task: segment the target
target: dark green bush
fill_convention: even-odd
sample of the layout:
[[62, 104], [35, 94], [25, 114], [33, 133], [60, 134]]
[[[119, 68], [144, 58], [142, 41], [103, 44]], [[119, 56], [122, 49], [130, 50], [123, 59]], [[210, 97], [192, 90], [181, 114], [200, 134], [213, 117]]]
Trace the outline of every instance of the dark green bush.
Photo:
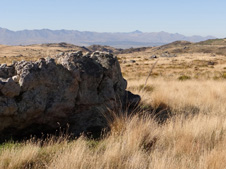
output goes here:
[[186, 75], [181, 75], [183, 76], [179, 76], [178, 79], [178, 80], [182, 81], [191, 79], [191, 77]]

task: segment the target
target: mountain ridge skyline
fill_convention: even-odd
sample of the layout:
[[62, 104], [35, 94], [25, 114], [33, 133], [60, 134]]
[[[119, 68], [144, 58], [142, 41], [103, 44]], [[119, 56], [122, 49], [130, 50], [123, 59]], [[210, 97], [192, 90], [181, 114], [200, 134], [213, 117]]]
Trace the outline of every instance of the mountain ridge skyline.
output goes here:
[[28, 29], [27, 28], [15, 30], [4, 27], [1, 27], [0, 25], [0, 29], [4, 29], [12, 32], [29, 31], [45, 30], [58, 31], [70, 31], [87, 32], [104, 33], [163, 33], [178, 34], [183, 35], [188, 37], [197, 36], [206, 37], [211, 36], [216, 38], [216, 36], [210, 34], [210, 35], [203, 36], [198, 34], [189, 35], [185, 35], [181, 33], [177, 32], [176, 33], [168, 32], [163, 30], [157, 31], [144, 31], [137, 29], [136, 29], [132, 31], [102, 31], [86, 30], [69, 29], [62, 28], [62, 29], [40, 28]]
[[208, 36], [200, 36], [198, 35], [188, 36], [178, 33], [169, 33], [164, 31], [156, 32], [144, 32], [137, 30], [130, 32], [102, 32], [88, 31], [70, 30], [64, 29], [54, 30], [46, 28], [40, 29], [33, 29], [31, 30], [27, 29], [15, 31], [5, 28], [0, 27], [0, 44], [9, 45], [26, 45], [48, 43], [58, 43], [63, 42], [70, 43], [76, 45], [83, 46], [87, 46], [95, 44], [101, 45], [105, 45], [122, 48], [136, 47], [147, 46], [157, 46], [173, 42], [179, 40], [184, 40], [192, 42], [196, 42], [203, 41], [209, 39], [215, 39], [216, 37], [210, 35]]

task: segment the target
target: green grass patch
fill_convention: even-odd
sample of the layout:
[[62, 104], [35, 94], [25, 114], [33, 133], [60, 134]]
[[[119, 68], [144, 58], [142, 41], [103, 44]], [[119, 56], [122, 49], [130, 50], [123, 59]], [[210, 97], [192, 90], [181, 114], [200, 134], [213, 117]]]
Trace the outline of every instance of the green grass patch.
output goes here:
[[12, 141], [11, 141], [4, 143], [0, 144], [0, 152], [5, 149], [8, 149], [19, 148], [23, 146], [23, 144], [14, 142]]
[[129, 65], [124, 65], [127, 67], [131, 67], [133, 65], [127, 64]]
[[178, 79], [178, 80], [183, 81], [191, 79], [191, 77], [186, 75], [181, 75], [183, 76], [179, 76]]
[[223, 72], [221, 76], [223, 79], [226, 79], [226, 72]]

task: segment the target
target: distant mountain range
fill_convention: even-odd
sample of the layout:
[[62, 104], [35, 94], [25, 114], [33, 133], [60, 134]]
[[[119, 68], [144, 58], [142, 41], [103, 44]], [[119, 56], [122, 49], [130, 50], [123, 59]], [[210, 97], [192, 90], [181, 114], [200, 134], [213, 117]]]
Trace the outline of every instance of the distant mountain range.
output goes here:
[[4, 28], [0, 28], [0, 44], [11, 45], [28, 45], [32, 44], [55, 43], [64, 42], [82, 46], [87, 46], [95, 44], [102, 45], [106, 45], [115, 47], [120, 48], [125, 48], [147, 46], [157, 46], [169, 43], [180, 40], [183, 40], [192, 42], [196, 42], [203, 41], [209, 39], [213, 39], [216, 37], [210, 36], [205, 37], [199, 36], [185, 36], [177, 33], [173, 34], [165, 32], [154, 32], [148, 33], [137, 30], [133, 32], [123, 33], [104, 33], [84, 31], [70, 30], [52, 30], [46, 29], [36, 30], [32, 30], [12, 31]]

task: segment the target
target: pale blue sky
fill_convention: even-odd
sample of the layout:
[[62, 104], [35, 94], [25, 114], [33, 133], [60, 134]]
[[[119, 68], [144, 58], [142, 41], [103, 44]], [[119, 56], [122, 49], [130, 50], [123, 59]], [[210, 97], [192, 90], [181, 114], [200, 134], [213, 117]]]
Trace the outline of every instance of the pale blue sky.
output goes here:
[[201, 36], [212, 35], [221, 38], [226, 37], [226, 0], [110, 0], [30, 0], [0, 0], [0, 27], [7, 28], [12, 30], [35, 29], [41, 29], [46, 28], [55, 30], [62, 29], [85, 31], [108, 32], [129, 32], [137, 30], [145, 32], [156, 32], [163, 31], [173, 33], [180, 33], [186, 35], [203, 35]]

